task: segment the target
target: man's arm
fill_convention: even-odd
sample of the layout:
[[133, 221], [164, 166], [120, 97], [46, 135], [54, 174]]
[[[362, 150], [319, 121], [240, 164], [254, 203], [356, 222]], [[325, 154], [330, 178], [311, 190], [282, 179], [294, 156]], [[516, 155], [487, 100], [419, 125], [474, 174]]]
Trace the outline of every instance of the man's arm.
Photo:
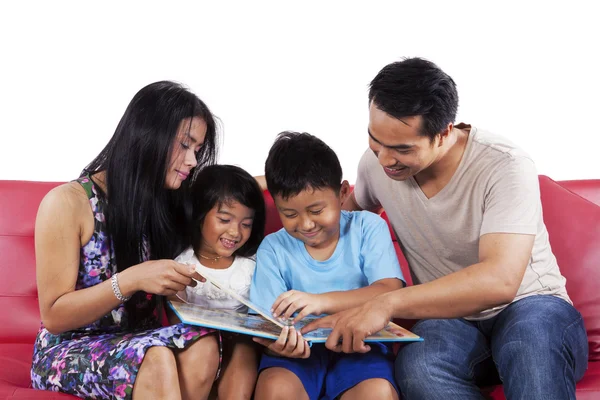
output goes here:
[[495, 233], [483, 235], [480, 239], [479, 252], [479, 262], [456, 272], [427, 283], [406, 288], [380, 296], [380, 301], [390, 308], [392, 317], [412, 319], [435, 318], [454, 318], [468, 316], [490, 308], [509, 303], [515, 298], [531, 256], [535, 235]]
[[310, 314], [320, 315], [323, 314], [331, 314], [335, 313], [359, 306], [379, 295], [402, 288], [404, 283], [399, 279], [395, 278], [385, 278], [377, 281], [368, 286], [357, 289], [345, 291], [337, 291], [318, 294], [313, 294], [295, 290], [291, 290], [284, 293], [277, 298], [273, 305], [273, 315], [277, 318], [287, 320], [297, 311], [299, 312], [294, 318], [294, 324]]
[[[353, 191], [344, 202], [342, 206], [342, 209], [348, 211], [361, 211], [364, 209], [357, 203], [356, 199], [354, 191]], [[378, 206], [369, 209], [367, 210], [377, 214], [381, 214], [382, 208]]]
[[259, 186], [263, 191], [267, 190], [267, 186], [265, 177], [264, 175], [262, 176], [255, 176], [254, 178], [259, 185]]
[[444, 318], [453, 318], [464, 317], [490, 308], [508, 303], [513, 300], [518, 290], [530, 257], [535, 236], [522, 234], [486, 234], [480, 238], [480, 262], [462, 270], [430, 282], [382, 294], [361, 306], [338, 313], [312, 322], [302, 329], [303, 334], [319, 328], [333, 328], [326, 342], [326, 347], [333, 351], [354, 352], [367, 352], [371, 348], [363, 342], [366, 337], [384, 328], [393, 317], [409, 319]]

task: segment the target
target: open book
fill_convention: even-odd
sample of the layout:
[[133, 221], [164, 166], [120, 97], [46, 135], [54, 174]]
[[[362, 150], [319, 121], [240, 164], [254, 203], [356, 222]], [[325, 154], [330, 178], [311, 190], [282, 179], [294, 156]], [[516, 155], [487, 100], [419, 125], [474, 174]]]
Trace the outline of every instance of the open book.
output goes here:
[[[226, 310], [209, 309], [182, 301], [169, 300], [168, 304], [183, 323], [254, 336], [277, 340], [283, 327], [292, 323], [285, 323], [273, 317], [269, 310], [265, 310], [244, 297], [229, 289], [228, 285], [224, 285], [204, 271], [197, 271], [209, 282], [258, 314], [249, 314]], [[399, 342], [422, 341], [420, 337], [390, 321], [384, 329], [366, 338], [364, 342]], [[332, 329], [318, 329], [303, 335], [306, 340], [315, 343], [324, 343]], [[309, 316], [294, 325], [297, 330], [318, 317]]]

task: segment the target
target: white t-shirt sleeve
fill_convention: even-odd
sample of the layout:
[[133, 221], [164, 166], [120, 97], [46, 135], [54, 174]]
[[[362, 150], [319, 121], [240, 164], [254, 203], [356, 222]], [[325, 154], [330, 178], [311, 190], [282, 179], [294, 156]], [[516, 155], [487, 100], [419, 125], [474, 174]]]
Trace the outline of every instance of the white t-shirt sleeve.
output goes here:
[[507, 158], [506, 162], [499, 164], [492, 174], [486, 190], [484, 204], [483, 219], [479, 236], [491, 233], [536, 234], [541, 216], [541, 205], [538, 176], [533, 161], [525, 157]]
[[380, 207], [380, 202], [375, 198], [372, 186], [373, 181], [371, 175], [371, 171], [378, 166], [377, 159], [371, 149], [367, 149], [360, 160], [357, 172], [357, 179], [354, 188], [354, 194], [357, 204], [364, 210], [374, 210]]

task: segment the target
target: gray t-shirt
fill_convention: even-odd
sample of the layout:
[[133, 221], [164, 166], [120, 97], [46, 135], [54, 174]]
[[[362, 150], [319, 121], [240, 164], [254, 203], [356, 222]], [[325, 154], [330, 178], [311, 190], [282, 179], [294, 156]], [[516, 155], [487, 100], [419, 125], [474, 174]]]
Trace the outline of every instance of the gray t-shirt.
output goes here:
[[[363, 155], [358, 168], [358, 175], [354, 191], [357, 203], [362, 209], [373, 209], [380, 206], [385, 209], [409, 265], [414, 284], [429, 282], [479, 262], [479, 237], [489, 233], [535, 234], [535, 239], [531, 257], [522, 281], [514, 301], [536, 294], [555, 295], [571, 303], [566, 291], [565, 282], [552, 252], [542, 214], [538, 177], [534, 164], [530, 157], [505, 138], [472, 127], [463, 156], [457, 169], [449, 182], [439, 193], [428, 199], [424, 194], [413, 177], [403, 181], [395, 181], [387, 177], [373, 152], [369, 148]], [[490, 318], [507, 306], [502, 305], [468, 317], [473, 320]]]

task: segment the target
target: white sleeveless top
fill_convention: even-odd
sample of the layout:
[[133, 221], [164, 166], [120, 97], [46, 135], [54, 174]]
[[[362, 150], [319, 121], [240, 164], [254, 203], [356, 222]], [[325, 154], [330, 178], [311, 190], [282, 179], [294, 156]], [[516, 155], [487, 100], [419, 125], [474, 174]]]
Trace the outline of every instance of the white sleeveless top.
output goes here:
[[[195, 265], [200, 273], [204, 270], [209, 274], [217, 279], [232, 290], [243, 297], [248, 298], [250, 287], [256, 264], [253, 259], [242, 257], [235, 257], [231, 266], [225, 269], [214, 269], [204, 266], [195, 255], [192, 247], [190, 247], [179, 255], [174, 261], [184, 264]], [[231, 297], [213, 285], [207, 282], [197, 282], [197, 287], [188, 287], [183, 291], [179, 292], [178, 296], [189, 303], [196, 304], [209, 309], [220, 309], [231, 310], [239, 312], [247, 312], [247, 307]]]

